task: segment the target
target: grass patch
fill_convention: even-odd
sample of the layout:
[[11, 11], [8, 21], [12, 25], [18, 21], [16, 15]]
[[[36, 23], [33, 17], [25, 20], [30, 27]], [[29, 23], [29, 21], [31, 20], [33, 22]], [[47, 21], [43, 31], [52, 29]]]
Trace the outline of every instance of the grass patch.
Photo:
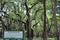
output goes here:
[[[33, 40], [42, 40], [42, 38], [38, 37], [39, 38], [34, 37]], [[55, 40], [55, 38], [48, 38], [48, 40]], [[1, 37], [0, 40], [3, 40]], [[26, 38], [25, 40], [27, 40]]]
[[55, 40], [55, 38], [48, 38], [48, 40]]
[[3, 40], [1, 37], [0, 40]]

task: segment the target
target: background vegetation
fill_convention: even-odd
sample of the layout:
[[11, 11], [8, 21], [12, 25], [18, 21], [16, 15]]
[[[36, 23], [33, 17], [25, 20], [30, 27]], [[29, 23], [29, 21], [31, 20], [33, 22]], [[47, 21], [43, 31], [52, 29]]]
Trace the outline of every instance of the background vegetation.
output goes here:
[[6, 31], [24, 31], [24, 35], [25, 33], [24, 37], [28, 38], [26, 37], [31, 38], [32, 37], [33, 39], [34, 37], [34, 40], [36, 40], [35, 37], [36, 39], [37, 37], [37, 40], [39, 40], [40, 40], [39, 38], [43, 38], [41, 40], [55, 40], [59, 40], [60, 32], [60, 1], [58, 0], [0, 0], [0, 37], [3, 38], [3, 32]]

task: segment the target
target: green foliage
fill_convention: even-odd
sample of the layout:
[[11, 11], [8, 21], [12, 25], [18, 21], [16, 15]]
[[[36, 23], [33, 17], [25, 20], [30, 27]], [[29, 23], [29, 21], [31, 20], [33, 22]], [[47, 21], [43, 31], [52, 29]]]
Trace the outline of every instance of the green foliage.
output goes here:
[[17, 20], [19, 18], [13, 13], [9, 13], [9, 18]]
[[[26, 23], [26, 20], [29, 18], [27, 17], [26, 12], [27, 11], [24, 3], [24, 0], [0, 0], [0, 4], [6, 2], [6, 4], [4, 5], [4, 7], [6, 6], [7, 7], [7, 10], [10, 10], [8, 11], [8, 18], [9, 20], [8, 21], [11, 21], [12, 23], [11, 23], [11, 27], [15, 27], [17, 31], [20, 28], [23, 26], [23, 28], [26, 27], [23, 25], [24, 23], [22, 24], [22, 26], [20, 25], [20, 21], [22, 21]], [[31, 27], [34, 31], [40, 32], [43, 31], [43, 25], [45, 24], [43, 22], [44, 22], [44, 18], [43, 17], [44, 17], [44, 14], [43, 13], [44, 13], [44, 9], [43, 9], [43, 0], [29, 0], [27, 1], [27, 4], [29, 11], [28, 11], [30, 15], [30, 20], [31, 20], [30, 22], [31, 22]], [[51, 32], [53, 32], [53, 34], [55, 29], [53, 25], [51, 25], [51, 20], [53, 21], [52, 19], [53, 18], [53, 10], [52, 10], [52, 7], [53, 7], [53, 2], [51, 0], [48, 0], [46, 1], [46, 16], [47, 16], [48, 22], [47, 22], [47, 30], [49, 26], [48, 26], [48, 24], [51, 25], [52, 28], [51, 28]], [[57, 13], [59, 16], [56, 16], [58, 25], [60, 26], [60, 14], [59, 14], [60, 12], [57, 12]], [[3, 16], [5, 20], [6, 19], [7, 20], [7, 19], [6, 19], [7, 17], [6, 18]], [[36, 24], [35, 26], [33, 27], [34, 24]], [[5, 14], [5, 17], [7, 14]], [[12, 22], [11, 19], [13, 19]], [[30, 10], [29, 8], [31, 8]], [[14, 21], [15, 19], [16, 21]], [[7, 24], [9, 23], [7, 22]], [[51, 40], [50, 38], [49, 40]], [[16, 23], [13, 23], [16, 22]], [[57, 10], [59, 10], [57, 9]], [[54, 23], [52, 22], [52, 23]], [[35, 3], [36, 3], [36, 4]], [[33, 6], [33, 7], [32, 6]], [[32, 8], [31, 7], [32, 7]], [[3, 18], [2, 19], [3, 19]], [[6, 22], [6, 21], [5, 21]], [[13, 21], [14, 21], [14, 22]], [[10, 23], [10, 22], [9, 22]], [[38, 23], [37, 22], [38, 22]], [[37, 24], [36, 24], [37, 23]], [[7, 25], [8, 26], [8, 25]], [[21, 27], [20, 26], [21, 26]], [[53, 40], [54, 40], [54, 39]]]

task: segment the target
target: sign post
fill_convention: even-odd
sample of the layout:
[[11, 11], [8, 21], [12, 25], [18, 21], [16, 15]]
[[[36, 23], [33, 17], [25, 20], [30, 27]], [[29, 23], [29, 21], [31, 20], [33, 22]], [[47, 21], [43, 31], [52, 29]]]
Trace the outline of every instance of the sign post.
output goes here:
[[4, 40], [24, 40], [24, 31], [4, 31]]

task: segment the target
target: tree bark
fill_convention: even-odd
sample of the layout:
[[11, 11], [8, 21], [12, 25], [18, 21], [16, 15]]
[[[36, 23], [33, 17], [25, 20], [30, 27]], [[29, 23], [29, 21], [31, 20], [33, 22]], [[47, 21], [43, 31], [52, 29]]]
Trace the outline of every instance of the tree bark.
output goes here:
[[44, 23], [43, 34], [43, 40], [47, 40], [47, 36], [46, 25], [46, 0], [43, 1], [44, 13]]
[[54, 0], [54, 9], [53, 18], [55, 30], [56, 35], [56, 39], [59, 40], [59, 36], [57, 24], [56, 13], [56, 0]]
[[30, 18], [29, 9], [27, 4], [27, 0], [25, 0], [25, 4], [26, 10], [26, 14], [28, 18], [27, 17], [26, 23], [27, 33], [27, 37], [30, 38], [31, 38], [32, 35], [31, 34], [32, 30], [31, 32], [31, 23]]

